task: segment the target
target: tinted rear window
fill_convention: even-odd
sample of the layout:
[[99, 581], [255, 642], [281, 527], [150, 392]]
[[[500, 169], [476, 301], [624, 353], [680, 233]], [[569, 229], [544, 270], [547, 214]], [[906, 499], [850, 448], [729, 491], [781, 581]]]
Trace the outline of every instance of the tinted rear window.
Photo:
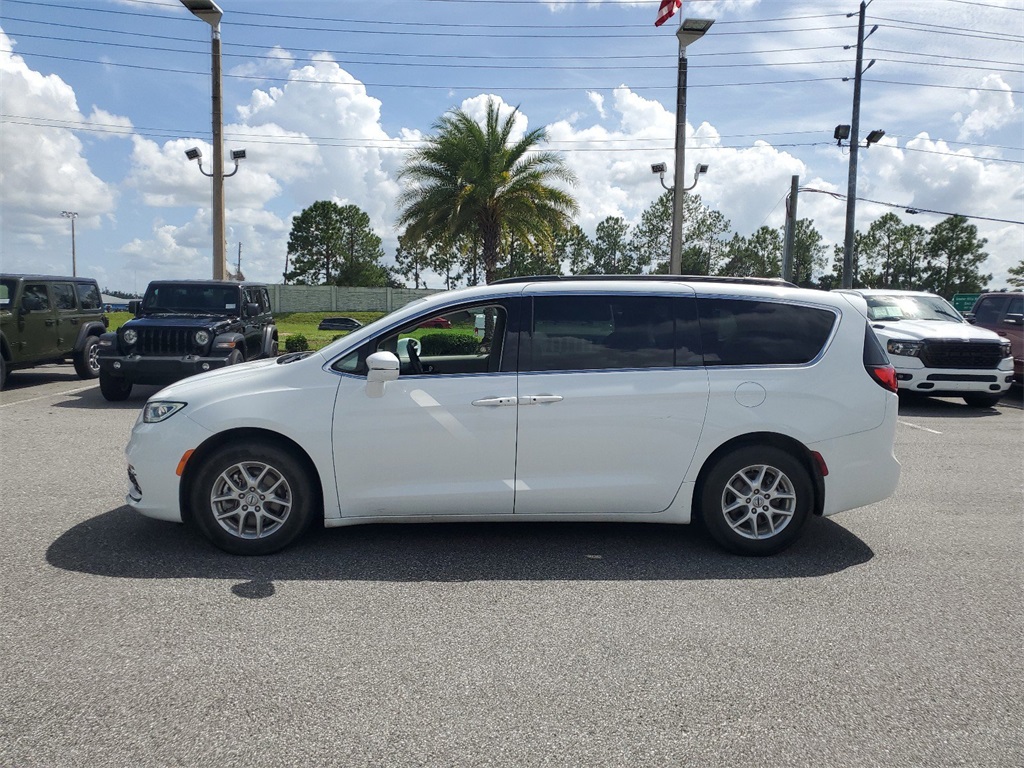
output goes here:
[[768, 301], [740, 299], [708, 298], [697, 301], [705, 364], [709, 366], [802, 364], [810, 362], [819, 355], [830, 335], [836, 319], [836, 313], [825, 309]]
[[522, 363], [523, 371], [632, 369], [700, 365], [699, 340], [693, 299], [628, 295], [557, 296], [539, 296], [534, 299], [529, 351]]

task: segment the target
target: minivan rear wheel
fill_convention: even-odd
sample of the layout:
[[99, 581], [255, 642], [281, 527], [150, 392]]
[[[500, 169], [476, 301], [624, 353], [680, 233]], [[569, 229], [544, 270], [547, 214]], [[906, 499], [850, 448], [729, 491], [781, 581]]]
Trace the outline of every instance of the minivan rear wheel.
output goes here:
[[773, 446], [747, 446], [732, 451], [718, 460], [705, 479], [700, 498], [702, 518], [711, 536], [723, 547], [739, 554], [756, 556], [773, 554], [791, 545], [798, 537], [813, 507], [813, 486], [808, 470], [788, 452]]

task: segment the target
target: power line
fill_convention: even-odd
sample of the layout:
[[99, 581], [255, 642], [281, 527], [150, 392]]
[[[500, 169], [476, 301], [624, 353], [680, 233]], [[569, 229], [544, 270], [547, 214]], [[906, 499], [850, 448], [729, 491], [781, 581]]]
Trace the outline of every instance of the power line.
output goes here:
[[[167, 129], [27, 116], [2, 114], [0, 120], [9, 124], [116, 135], [139, 135], [154, 138], [176, 139], [185, 137], [206, 136], [209, 131], [188, 129]], [[370, 139], [363, 138], [299, 136], [285, 137], [279, 135], [224, 131], [225, 138], [257, 144], [393, 150], [420, 147], [424, 141], [395, 138]], [[629, 137], [625, 138], [550, 140], [546, 143], [559, 151], [569, 153], [592, 152], [641, 152], [672, 151], [673, 146], [669, 137]], [[973, 161], [1024, 165], [1024, 160], [974, 156], [966, 157], [958, 153], [903, 146], [876, 145], [879, 150], [906, 151], [953, 157]], [[827, 135], [828, 131], [823, 130], [807, 131], [719, 135], [719, 139], [753, 138], [762, 139], [769, 136]], [[771, 143], [772, 148], [821, 147], [833, 145], [831, 140], [805, 142], [781, 142]], [[696, 147], [705, 152], [751, 149], [750, 144], [729, 144], [725, 145]], [[943, 143], [1015, 151], [1021, 151], [1016, 147], [1003, 147], [947, 141]], [[638, 146], [618, 147], [607, 144], [649, 142]], [[573, 146], [581, 143], [589, 146]]]
[[[915, 206], [875, 200], [857, 196], [856, 201], [861, 202], [866, 202], [893, 208], [900, 208], [911, 214], [922, 213], [929, 213], [948, 216], [959, 216], [963, 218], [999, 223], [1018, 225], [1024, 225], [1024, 221], [1004, 219], [973, 214], [968, 214], [928, 209]], [[847, 196], [837, 192], [806, 187], [801, 187], [799, 191], [824, 194], [840, 200], [845, 200]]]

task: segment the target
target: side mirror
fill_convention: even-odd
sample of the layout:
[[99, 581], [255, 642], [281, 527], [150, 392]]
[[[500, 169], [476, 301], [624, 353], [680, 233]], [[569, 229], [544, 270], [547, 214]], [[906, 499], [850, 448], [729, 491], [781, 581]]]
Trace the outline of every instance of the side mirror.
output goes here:
[[396, 380], [399, 376], [400, 361], [395, 354], [385, 351], [380, 351], [370, 355], [367, 359], [368, 370], [367, 379], [367, 392], [370, 397], [382, 397], [387, 382]]
[[132, 314], [136, 316], [139, 314], [141, 307], [141, 300], [133, 300], [128, 302], [128, 309]]
[[258, 304], [254, 303], [248, 303], [244, 305], [245, 316], [250, 317], [254, 317], [260, 314], [260, 308]]

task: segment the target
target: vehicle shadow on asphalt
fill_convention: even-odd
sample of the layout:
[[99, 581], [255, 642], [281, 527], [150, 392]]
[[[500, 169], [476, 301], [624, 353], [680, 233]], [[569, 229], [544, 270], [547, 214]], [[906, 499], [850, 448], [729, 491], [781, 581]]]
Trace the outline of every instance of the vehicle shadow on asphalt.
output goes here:
[[967, 405], [962, 399], [933, 397], [911, 393], [901, 393], [899, 399], [899, 416], [955, 418], [969, 419], [999, 417], [1002, 411], [1017, 411], [1024, 410], [1024, 400], [1021, 388], [1014, 386], [1002, 396], [1001, 400], [995, 407], [981, 408]]
[[875, 554], [862, 540], [829, 519], [811, 519], [797, 544], [774, 557], [752, 558], [729, 555], [718, 548], [699, 525], [686, 526], [616, 523], [452, 523], [391, 525], [381, 524], [314, 530], [281, 554], [259, 557], [235, 557], [215, 549], [188, 526], [151, 520], [124, 506], [88, 520], [63, 533], [47, 550], [47, 562], [64, 570], [118, 578], [201, 578], [243, 581], [231, 591], [242, 597], [266, 597], [273, 593], [273, 581], [294, 580], [316, 581], [457, 582], [504, 580], [693, 580], [811, 578], [833, 574], [869, 561]]
[[137, 411], [141, 409], [149, 398], [162, 388], [156, 385], [134, 385], [130, 396], [125, 401], [107, 401], [104, 397], [97, 386], [94, 388], [72, 393], [66, 399], [53, 403], [54, 407], [94, 410], [128, 409]]

